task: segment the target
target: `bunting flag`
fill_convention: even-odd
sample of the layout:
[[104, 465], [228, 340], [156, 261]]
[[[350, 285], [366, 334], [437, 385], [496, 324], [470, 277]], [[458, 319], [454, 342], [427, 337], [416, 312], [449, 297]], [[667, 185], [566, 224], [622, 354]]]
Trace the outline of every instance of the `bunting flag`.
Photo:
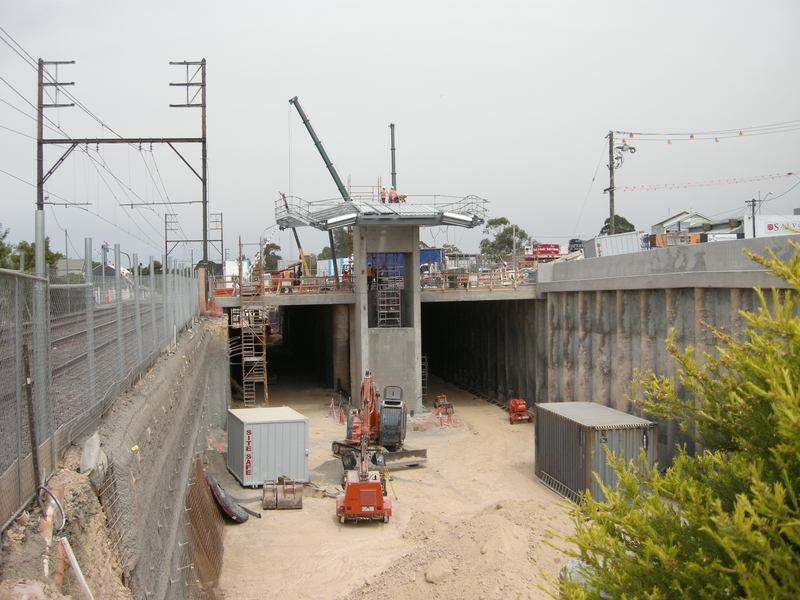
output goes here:
[[795, 176], [795, 173], [790, 172], [783, 174], [774, 174], [748, 177], [714, 180], [710, 181], [662, 184], [615, 187], [615, 192], [630, 192], [647, 191], [670, 190], [699, 187], [757, 182], [777, 179]]

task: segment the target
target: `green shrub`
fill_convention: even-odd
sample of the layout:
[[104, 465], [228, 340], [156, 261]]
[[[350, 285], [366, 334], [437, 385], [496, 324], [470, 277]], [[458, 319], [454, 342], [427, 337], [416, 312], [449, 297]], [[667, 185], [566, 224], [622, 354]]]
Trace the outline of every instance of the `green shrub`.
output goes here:
[[768, 249], [768, 257], [749, 255], [791, 286], [791, 291], [771, 290], [771, 302], [757, 289], [761, 306], [756, 313], [741, 313], [747, 325], [742, 342], [710, 327], [718, 342], [716, 355], [707, 354], [703, 365], [694, 359], [691, 346], [682, 352], [674, 345], [674, 331], [667, 340], [668, 352], [680, 364], [677, 375], [684, 391], [678, 397], [674, 380], [650, 373], [636, 374], [629, 399], [658, 419], [674, 419], [702, 444], [700, 453], [691, 456], [682, 451], [666, 471], [639, 469], [621, 459], [613, 462], [620, 481], [616, 490], [604, 488], [606, 501], [600, 503], [587, 494], [574, 509], [575, 534], [561, 537], [572, 545], [563, 552], [579, 560], [588, 584], [564, 583], [560, 597], [575, 598], [763, 598], [800, 598], [800, 314], [796, 303], [800, 288], [800, 244], [789, 241], [798, 253], [786, 264]]

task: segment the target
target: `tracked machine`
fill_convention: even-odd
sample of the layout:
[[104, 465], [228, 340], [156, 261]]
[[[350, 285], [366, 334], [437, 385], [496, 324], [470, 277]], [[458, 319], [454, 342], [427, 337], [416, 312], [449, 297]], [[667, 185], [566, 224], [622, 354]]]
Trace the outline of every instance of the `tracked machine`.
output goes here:
[[359, 425], [360, 440], [357, 452], [352, 450], [347, 453], [354, 464], [352, 469], [344, 471], [344, 492], [336, 498], [336, 514], [340, 522], [366, 520], [382, 520], [387, 524], [392, 514], [392, 503], [386, 492], [385, 471], [380, 450], [370, 451], [368, 443], [374, 422], [369, 416], [375, 411], [378, 395], [372, 374], [367, 372], [361, 387], [361, 414], [364, 418]]
[[[363, 402], [358, 415], [348, 414], [346, 439], [332, 442], [332, 453], [341, 459], [345, 470], [355, 469], [355, 456], [359, 451], [362, 440], [366, 438], [367, 450], [371, 461], [377, 453], [388, 468], [419, 466], [427, 461], [427, 450], [412, 448], [404, 445], [408, 413], [407, 406], [403, 401], [403, 389], [398, 386], [386, 386], [384, 390], [383, 398], [378, 405], [380, 395], [376, 389], [374, 401], [365, 408]], [[362, 388], [362, 395], [367, 381], [366, 376]], [[375, 386], [372, 376], [368, 375], [369, 378]]]

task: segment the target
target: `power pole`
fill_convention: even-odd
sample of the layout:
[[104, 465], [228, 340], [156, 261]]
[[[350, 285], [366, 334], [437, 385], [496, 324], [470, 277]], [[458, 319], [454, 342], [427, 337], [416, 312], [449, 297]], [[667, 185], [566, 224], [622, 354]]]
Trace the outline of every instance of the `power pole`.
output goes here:
[[[207, 181], [207, 149], [206, 126], [206, 62], [203, 58], [201, 61], [186, 61], [170, 62], [169, 65], [181, 65], [186, 67], [186, 81], [182, 83], [170, 83], [170, 86], [180, 86], [186, 88], [186, 102], [182, 104], [170, 104], [170, 107], [201, 107], [201, 137], [199, 141], [201, 145], [201, 174], [200, 178], [202, 183], [202, 229], [203, 265], [207, 267], [208, 259], [208, 204]], [[200, 102], [196, 102], [197, 92], [190, 94], [190, 88], [200, 88]], [[200, 67], [190, 75], [189, 66]], [[193, 80], [200, 72], [200, 82]]]
[[613, 131], [609, 131], [609, 161], [610, 181], [610, 185], [608, 189], [610, 200], [610, 210], [609, 235], [615, 234], [615, 208], [614, 204], [615, 200], [614, 196], [615, 186], [614, 178], [615, 180], [614, 140]]
[[394, 131], [395, 125], [392, 123], [389, 125], [391, 133], [391, 163], [392, 173], [391, 171], [392, 179], [392, 187], [397, 191], [396, 173], [395, 160], [395, 140]]
[[752, 228], [753, 238], [756, 238], [756, 231], [755, 212], [755, 208], [758, 200], [754, 199], [749, 200], [751, 201], [746, 201], [746, 204], [750, 205], [751, 210], [751, 214]]
[[[608, 192], [610, 197], [610, 206], [609, 235], [616, 234], [615, 211], [615, 200], [614, 196], [615, 190], [615, 169], [622, 167], [624, 160], [624, 152], [629, 152], [632, 154], [636, 152], [636, 148], [627, 144], [626, 140], [623, 139], [622, 144], [615, 147], [614, 140], [613, 131], [609, 131], [608, 137], [609, 141], [609, 158], [610, 186], [603, 192]], [[633, 133], [629, 135], [633, 138]]]

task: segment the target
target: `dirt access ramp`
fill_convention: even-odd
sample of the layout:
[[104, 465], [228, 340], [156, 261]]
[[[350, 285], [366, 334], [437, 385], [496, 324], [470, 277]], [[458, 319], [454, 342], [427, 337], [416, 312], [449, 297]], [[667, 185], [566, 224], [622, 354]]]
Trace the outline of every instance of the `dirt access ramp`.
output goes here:
[[[443, 392], [455, 405], [454, 426], [440, 428], [437, 418], [426, 431], [408, 431], [407, 444], [428, 450], [428, 465], [393, 471], [393, 515], [389, 523], [339, 523], [335, 516], [335, 499], [305, 496], [302, 511], [263, 511], [263, 518], [226, 526], [225, 551], [220, 587], [229, 599], [290, 598], [440, 599], [445, 598], [547, 598], [535, 585], [544, 581], [539, 570], [556, 579], [565, 558], [542, 541], [551, 537], [545, 530], [572, 531], [573, 525], [558, 496], [538, 482], [534, 474], [533, 424], [509, 422], [508, 412], [432, 377], [429, 383], [430, 397]], [[270, 388], [270, 404], [289, 406], [310, 418], [309, 475], [313, 482], [332, 492], [341, 486], [342, 466], [330, 453], [331, 440], [343, 438], [344, 426], [328, 416], [332, 395], [324, 389], [285, 380]], [[243, 489], [228, 476], [227, 485], [234, 496], [256, 496], [259, 491]], [[209, 467], [224, 468], [224, 455], [209, 458]], [[248, 506], [259, 510], [257, 502]]]

